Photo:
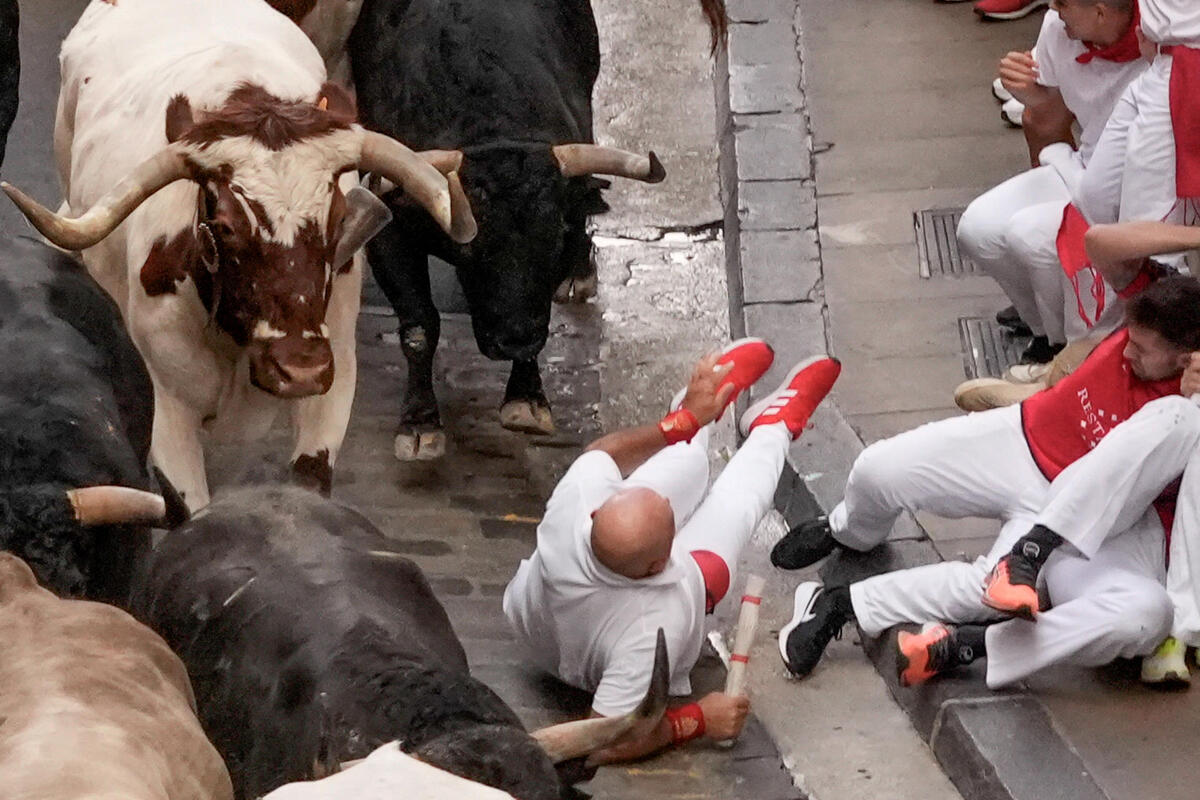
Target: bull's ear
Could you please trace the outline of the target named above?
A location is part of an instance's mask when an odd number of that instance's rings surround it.
[[[166,112],[166,135],[169,143],[173,143],[182,138],[194,125],[194,118],[190,103],[184,95],[180,94],[173,97],[169,103]]]
[[[317,99],[317,105],[332,116],[338,121],[347,124],[355,122],[357,118],[357,111],[355,102],[350,93],[339,85],[332,82],[325,82],[322,86]]]

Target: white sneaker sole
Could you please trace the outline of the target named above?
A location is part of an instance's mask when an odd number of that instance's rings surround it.
[[[1015,11],[1002,13],[981,13],[980,16],[987,20],[1008,21],[1019,19],[1035,12],[1040,9],[1049,6],[1049,0],[1034,0],[1034,2]]]
[[[792,619],[779,630],[778,644],[781,658],[785,666],[790,668],[786,650],[787,641],[791,633],[801,624],[814,618],[812,607],[824,587],[819,582],[807,581],[798,585],[794,593],[794,605]]]
[[[1000,78],[995,78],[992,84],[991,91],[994,98],[999,102],[1004,103],[1015,98],[1004,86]]]
[[[798,364],[791,369],[778,387],[763,398],[750,406],[740,419],[738,427],[743,436],[748,436],[751,423],[776,401],[781,393],[787,390],[793,379],[806,368],[822,360],[830,357],[826,355],[816,355]]]

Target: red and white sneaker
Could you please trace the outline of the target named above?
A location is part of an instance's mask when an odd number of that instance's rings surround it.
[[[979,0],[974,7],[974,11],[985,19],[1003,21],[1019,19],[1049,5],[1050,0]]]
[[[734,366],[725,377],[718,388],[718,392],[731,383],[735,388],[724,408],[734,402],[740,394],[760,379],[772,365],[775,351],[763,340],[756,337],[748,337],[731,342],[723,348],[717,362],[718,367],[732,362]],[[669,407],[670,411],[678,410],[686,394],[687,388],[685,387],[674,395]]]
[[[793,439],[800,435],[814,410],[830,391],[841,371],[841,363],[835,359],[824,355],[813,357],[799,363],[788,373],[780,387],[753,405],[743,414],[739,426],[743,435],[748,435],[756,426],[785,423]]]

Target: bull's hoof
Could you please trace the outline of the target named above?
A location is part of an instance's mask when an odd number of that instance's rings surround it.
[[[445,432],[441,429],[420,431],[412,428],[402,428],[394,438],[394,454],[397,459],[404,462],[417,461],[430,461],[438,459],[444,456],[446,449],[446,439]]]
[[[598,281],[595,271],[584,277],[569,277],[560,284],[554,295],[554,302],[562,304],[570,303],[581,304],[596,296]]]
[[[548,405],[536,401],[524,400],[512,400],[504,403],[500,411],[500,423],[506,429],[529,434],[552,435],[556,430],[551,411]]]

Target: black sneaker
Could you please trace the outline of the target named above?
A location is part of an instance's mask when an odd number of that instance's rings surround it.
[[[1012,334],[1016,336],[1032,336],[1032,331],[1026,323],[1021,318],[1014,306],[1010,306],[996,313],[995,318],[997,323],[1008,330]]]
[[[983,604],[997,611],[1035,622],[1040,609],[1040,600],[1036,586],[1039,570],[1038,566],[1025,554],[1009,553],[1000,559],[985,579],[982,600]],[[1037,543],[1027,541],[1024,546],[1034,548],[1032,555],[1036,557]]]
[[[770,555],[771,563],[778,568],[791,570],[804,568],[817,562],[834,552],[840,545],[833,537],[827,517],[822,516],[801,523],[787,533],[773,548]]]
[[[1063,348],[1065,344],[1051,344],[1046,336],[1035,336],[1029,345],[1021,355],[1019,363],[1024,364],[1040,364],[1049,363]]]
[[[831,640],[840,637],[843,625],[849,620],[850,614],[837,600],[833,592],[849,592],[845,587],[827,592],[822,585],[816,582],[803,582],[796,588],[794,596],[794,611],[791,619],[779,632],[779,649],[784,664],[795,677],[806,677],[814,668]]]

